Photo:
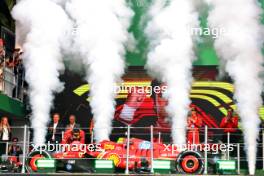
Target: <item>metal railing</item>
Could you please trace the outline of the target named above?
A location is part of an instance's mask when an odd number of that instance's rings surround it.
[[[134,127],[128,126],[126,127],[114,127],[112,131],[116,131],[110,136],[121,136],[127,139],[126,144],[126,154],[124,159],[126,160],[126,166],[125,173],[128,174],[130,173],[129,167],[130,155],[130,150],[132,150],[130,146],[130,140],[136,136],[136,137],[140,138],[140,135],[144,139],[150,142],[151,146],[150,150],[150,169],[153,174],[153,167],[151,164],[156,159],[154,156],[154,143],[169,144],[174,144],[170,141],[162,142],[162,136],[170,135],[170,131],[164,132],[156,131],[157,128],[152,126],[148,127]],[[221,160],[236,160],[237,164],[237,173],[239,174],[241,170],[241,162],[246,162],[246,154],[240,155],[245,152],[242,150],[245,146],[243,139],[242,133],[238,134],[242,141],[238,141],[234,143],[230,139],[230,133],[219,132],[224,128],[209,128],[206,126],[200,129],[201,136],[205,136],[202,138],[200,143],[204,145],[209,144],[226,144],[227,146],[232,145],[234,146],[234,150],[232,152],[228,150],[222,153],[220,157]],[[20,158],[20,162],[22,163],[22,167],[21,172],[24,173],[26,172],[25,168],[27,157],[31,150],[32,144],[32,129],[26,125],[24,126],[19,126],[11,128],[12,133],[18,135],[19,141],[15,143],[21,147],[22,151]],[[262,168],[264,171],[264,129],[261,129],[261,136],[262,142],[258,144],[258,148],[260,148],[262,152],[262,155],[257,155],[257,162],[262,162]],[[209,164],[208,166],[209,161],[213,159],[211,153],[204,149],[203,158],[205,166],[203,174],[209,174],[208,170]],[[9,150],[10,146],[12,146],[14,142],[6,141],[0,141],[0,144],[6,144],[5,153],[1,153],[2,158],[7,158],[12,155]],[[88,128],[81,128],[85,131],[85,135],[89,137],[86,140],[87,143],[93,143],[94,141],[93,132]],[[216,142],[211,139],[221,135],[223,138],[225,134],[228,141]],[[213,135],[209,135],[212,131],[216,131],[220,130]],[[65,133],[61,132],[60,134],[63,139]],[[119,132],[120,129],[123,132]],[[189,128],[186,132],[188,133]]]

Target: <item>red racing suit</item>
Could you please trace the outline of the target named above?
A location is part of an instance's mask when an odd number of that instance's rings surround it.
[[[198,144],[200,143],[199,134],[199,129],[202,125],[202,120],[197,113],[196,115],[192,115],[189,117],[187,123],[188,121],[188,126],[187,139],[187,143],[190,144]]]
[[[70,144],[75,141],[73,138],[73,131],[70,129],[66,131],[65,132],[61,143],[64,144]],[[79,130],[80,134],[79,132],[79,140],[81,144],[84,144],[85,142],[85,132],[83,130]]]
[[[220,124],[220,128],[225,128],[224,131],[226,133],[230,132],[231,133],[237,132],[236,131],[238,127],[238,117],[236,116],[232,116],[234,117],[228,118],[227,116],[223,118]]]

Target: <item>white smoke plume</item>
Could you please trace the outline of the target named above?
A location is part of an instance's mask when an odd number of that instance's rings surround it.
[[[168,116],[172,118],[172,134],[173,142],[179,144],[184,144],[186,138],[187,114],[188,114],[190,101],[189,96],[192,80],[192,63],[195,59],[195,55],[193,50],[194,44],[190,29],[199,26],[198,15],[192,2],[187,0],[172,0],[170,1],[156,0],[150,9],[148,14],[151,19],[146,28],[145,32],[150,40],[150,51],[149,53],[146,67],[152,75],[167,84],[168,88],[164,97],[169,100],[166,109]]]
[[[23,58],[26,69],[26,79],[29,85],[29,90],[30,102],[32,109],[32,126],[34,130],[34,143],[37,145],[41,145],[45,143],[46,127],[49,120],[49,115],[53,100],[53,93],[63,90],[63,85],[58,78],[61,70],[65,69],[62,63],[61,47],[60,46],[65,34],[65,29],[69,24],[68,17],[60,6],[49,0],[20,0],[12,11],[13,18],[14,18],[19,26],[18,33],[24,52]]]
[[[262,36],[263,29],[259,20],[261,12],[261,8],[257,4],[256,0],[214,0],[210,1],[213,8],[209,15],[209,23],[210,27],[219,28],[224,28],[226,32],[215,40],[215,47],[220,58],[224,60],[226,64],[226,70],[233,79],[235,88],[235,98],[237,101],[238,112],[241,117],[247,156],[248,160],[249,173],[253,175],[255,171],[256,154],[257,144],[256,140],[258,136],[260,120],[258,115],[258,111],[262,103],[261,95],[262,85],[262,81],[259,76],[262,70],[263,58],[261,53],[261,49],[263,42],[263,34]]]
[[[65,4],[68,0],[50,0],[52,1],[59,5],[64,6]]]
[[[115,0],[111,1],[105,0],[70,0],[66,5],[66,10],[75,23],[76,27],[76,34],[74,37],[74,49],[79,52],[85,65],[87,74],[86,78],[90,85],[90,95],[91,99],[90,104],[94,118],[94,132],[97,143],[98,142],[109,139],[109,135],[111,131],[111,125],[115,110],[115,100],[114,102],[115,94],[114,88],[116,82],[120,81],[121,77],[124,72],[125,64],[124,58],[125,50],[125,44],[129,38],[128,29],[133,12],[128,8],[125,0]]]

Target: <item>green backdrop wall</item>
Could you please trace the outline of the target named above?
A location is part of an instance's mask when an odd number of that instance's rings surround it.
[[[128,52],[126,57],[128,66],[144,66],[148,49],[148,43],[146,38],[144,35],[144,28],[145,22],[143,22],[147,20],[144,20],[146,12],[150,4],[151,0],[127,0],[130,2],[131,6],[135,13],[130,30],[134,35],[136,40],[137,40],[137,47],[136,51],[130,52]],[[213,41],[211,37],[206,36],[202,36],[201,38],[201,42],[197,44],[197,49],[196,51],[197,59],[194,63],[194,65],[203,66],[217,66],[219,62],[218,63],[218,58],[213,46]],[[201,10],[200,15],[200,24],[202,28],[206,28],[207,27],[207,23],[208,9],[204,8],[206,9]],[[264,10],[264,0],[259,0],[260,4]],[[263,11],[262,20],[263,25],[264,23],[264,13]]]

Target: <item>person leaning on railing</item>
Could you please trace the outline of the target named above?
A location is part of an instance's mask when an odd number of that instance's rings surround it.
[[[20,48],[16,48],[14,51],[13,56],[13,67],[16,83],[15,92],[14,90],[13,94],[14,92],[13,97],[15,97],[19,99],[23,99],[23,95],[24,77],[25,71],[23,63],[22,56],[23,53]]]
[[[19,157],[20,154],[22,154],[22,150],[20,146],[18,144],[18,139],[19,138],[15,137],[12,139],[12,143],[13,144],[9,145],[8,150],[8,155],[13,156]]]
[[[11,130],[8,120],[8,118],[4,116],[4,117],[1,118],[0,127],[0,137],[1,141],[0,148],[0,153],[1,155],[5,153],[6,149],[6,144],[9,140],[10,142],[11,136]]]

